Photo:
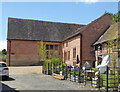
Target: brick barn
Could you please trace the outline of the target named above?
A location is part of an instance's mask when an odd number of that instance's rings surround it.
[[[119,45],[117,40],[115,39],[118,39],[118,30],[119,28],[118,27],[120,26],[120,22],[112,24],[104,34],[94,43],[95,49],[96,64],[97,67],[99,63],[97,62],[101,59],[102,62],[102,58],[107,55],[108,55],[108,52],[109,54],[112,58],[112,54],[114,57],[113,53],[114,54],[118,55],[118,51],[119,51],[118,47]],[[112,50],[109,50],[108,45],[109,42],[107,42],[112,40],[114,40],[114,43],[112,43],[113,45],[111,49]]]
[[[93,43],[97,42],[96,41],[109,27],[111,25],[112,19],[108,14],[104,14],[99,18],[87,25],[74,24],[64,23],[51,22],[34,20],[25,19],[9,18],[8,19],[8,25],[7,44],[7,64],[12,66],[29,65],[38,65],[41,61],[40,62],[39,51],[39,44],[41,40],[42,40],[45,45],[46,43],[46,48],[48,57],[49,59],[49,55],[56,56],[63,59],[64,62],[68,64],[66,65],[75,65],[76,63],[77,57],[81,63],[82,64],[87,61],[90,62],[91,66],[95,66],[95,59]]]

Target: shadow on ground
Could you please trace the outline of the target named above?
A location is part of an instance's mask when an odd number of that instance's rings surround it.
[[[9,77],[8,79],[2,78],[0,78],[0,81],[14,81],[16,79]]]
[[[0,82],[0,91],[3,92],[18,92],[20,91],[16,91],[15,88],[12,88],[5,84]]]
[[[9,79],[5,80],[2,81],[14,81],[16,79],[9,77]]]

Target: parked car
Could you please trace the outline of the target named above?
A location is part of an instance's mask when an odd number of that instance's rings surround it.
[[[0,61],[0,81],[2,78],[2,80],[10,78],[9,77],[9,70],[6,64],[5,63],[5,62]]]

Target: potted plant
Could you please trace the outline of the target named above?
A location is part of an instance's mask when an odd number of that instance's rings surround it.
[[[82,70],[78,68],[77,69],[75,73],[76,74],[75,78],[76,82],[83,83],[84,81],[84,76],[81,72]]]
[[[70,77],[72,78],[69,80],[74,81],[74,73],[72,72]]]
[[[51,60],[47,59],[45,61],[45,66],[44,64],[45,70],[45,74],[51,75],[52,74],[52,70],[50,70],[51,66],[50,68],[51,64]]]
[[[84,75],[82,73],[80,76],[80,80],[79,81],[80,83],[84,83]]]
[[[79,68],[75,70],[75,81],[78,82],[79,82],[79,74],[80,72]]]
[[[97,83],[96,87],[103,87],[103,78],[100,74],[96,76],[98,77],[96,81],[97,82],[96,85]]]
[[[64,65],[62,62],[60,65],[60,75],[64,75],[66,66],[65,62]]]

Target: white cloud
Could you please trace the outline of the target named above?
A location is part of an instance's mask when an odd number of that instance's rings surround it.
[[[83,2],[88,3],[95,3],[99,1],[100,0],[83,0]]]
[[[2,51],[4,49],[8,50],[7,49],[7,41],[0,41],[0,51]]]

